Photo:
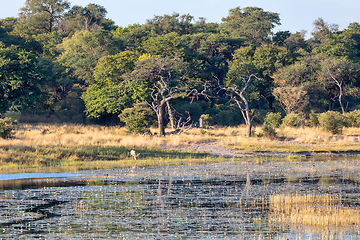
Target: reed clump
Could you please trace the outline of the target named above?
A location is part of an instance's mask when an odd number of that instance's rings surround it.
[[[334,229],[360,227],[360,209],[351,207],[344,206],[342,203],[342,199],[340,195],[323,194],[319,195],[310,193],[312,194],[298,195],[282,195],[284,194],[270,196],[269,202],[270,208],[272,211],[270,219],[276,225],[296,227],[302,227],[300,228],[309,227],[313,229],[313,230],[326,231]]]

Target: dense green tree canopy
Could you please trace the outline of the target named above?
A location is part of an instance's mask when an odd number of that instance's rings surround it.
[[[344,58],[331,57],[324,55],[310,55],[304,57],[300,60],[289,66],[282,68],[274,75],[275,81],[278,86],[289,86],[304,87],[304,89],[310,93],[310,102],[313,107],[323,110],[328,109],[333,110],[333,104],[337,99],[339,97],[340,91],[337,81],[341,82],[341,85],[344,95],[351,92],[347,92],[347,88],[350,86],[357,89],[359,75],[358,64],[355,64]]]
[[[137,58],[135,54],[129,51],[125,51],[114,55],[102,57],[96,66],[94,72],[95,84],[92,85],[83,93],[82,98],[85,103],[85,110],[88,116],[96,118],[103,117],[108,114],[116,115],[120,114],[122,110],[131,106],[133,100],[131,91],[134,86],[122,76],[130,72],[134,69]]]
[[[143,42],[142,47],[144,53],[147,53],[154,56],[165,57],[173,58],[176,57],[185,57],[184,48],[181,42],[181,39],[177,33],[174,32],[163,35],[158,35],[150,38]]]
[[[74,76],[88,83],[92,83],[94,79],[93,76],[93,72],[98,60],[102,57],[114,54],[122,50],[123,46],[122,42],[113,37],[111,33],[103,30],[96,30],[92,31],[83,31],[75,33],[72,37],[64,39],[62,43],[58,45],[59,48],[62,53],[58,58],[58,62],[67,68],[68,72]]]
[[[194,17],[188,14],[181,15],[177,13],[173,13],[172,15],[154,16],[154,18],[147,21],[145,25],[146,28],[151,32],[157,35],[162,35],[170,33],[176,33],[180,35],[189,34],[190,34],[194,33],[195,29],[195,27],[193,23]]]
[[[51,116],[68,116],[67,120],[84,119],[84,113],[89,117],[103,120],[116,117],[126,108],[131,108],[135,103],[148,102],[158,115],[160,135],[164,134],[164,127],[168,120],[173,127],[176,114],[184,116],[191,108],[201,109],[195,115],[207,114],[213,123],[229,125],[229,116],[239,116],[230,103],[226,89],[231,87],[243,90],[244,79],[252,77],[242,94],[252,108],[262,109],[256,112],[277,111],[283,99],[294,99],[299,95],[309,97],[309,103],[302,111],[307,114],[308,110],[323,111],[330,109],[345,112],[348,107],[354,109],[360,108],[359,96],[360,24],[356,22],[352,23],[344,30],[340,30],[336,24],[329,24],[321,18],[315,20],[311,38],[305,39],[306,32],[273,31],[280,23],[280,15],[254,6],[242,8],[234,6],[220,23],[207,22],[205,18],[194,19],[190,14],[172,13],[154,17],[143,24],[137,23],[126,26],[116,26],[112,20],[106,18],[107,10],[101,4],[91,3],[84,6],[72,5],[68,0],[26,0],[17,18],[0,19],[0,58],[1,64],[0,113],[10,109],[16,109]],[[190,93],[196,93],[199,101],[196,106],[190,104]],[[284,98],[289,91],[294,98]]]
[[[246,40],[250,44],[259,44],[267,42],[270,40],[271,31],[276,25],[280,25],[280,19],[278,13],[269,12],[265,11],[261,8],[255,7],[246,7],[242,9],[239,7],[229,10],[229,15],[221,20],[224,22],[224,27],[234,35],[240,36]]]
[[[34,108],[41,98],[42,94],[40,90],[40,86],[42,79],[37,67],[37,61],[34,55],[18,48],[14,46],[6,47],[0,41],[0,110],[5,111],[7,110],[26,111]]]
[[[73,6],[64,16],[64,20],[61,23],[59,27],[59,31],[66,35],[72,34],[77,31],[92,30],[103,28],[106,30],[115,30],[116,28],[114,22],[106,18],[107,10],[102,6],[94,3],[90,3],[84,7],[77,5]]]
[[[21,8],[20,16],[18,22],[15,27],[15,32],[20,36],[32,35],[42,33],[47,33],[52,32],[56,28],[63,16],[66,10],[69,8],[70,4],[67,0],[40,0],[42,1],[34,0],[26,0],[24,7]]]

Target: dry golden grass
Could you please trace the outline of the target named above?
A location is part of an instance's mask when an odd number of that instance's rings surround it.
[[[127,166],[160,165],[174,164],[201,163],[219,160],[209,158],[203,154],[190,153],[162,150],[162,147],[168,146],[169,147],[201,142],[205,139],[202,134],[192,134],[186,133],[178,135],[167,135],[166,137],[148,136],[140,136],[129,134],[124,128],[114,127],[87,126],[66,124],[62,125],[56,124],[40,124],[36,125],[22,124],[17,127],[14,137],[9,139],[0,139],[0,171],[5,171],[26,168],[49,167],[53,167],[57,166],[70,168],[106,168],[110,166],[116,166],[120,167]],[[134,162],[129,153],[131,149],[135,149],[141,156],[141,161]]]
[[[0,139],[0,146],[46,146],[50,145],[79,146],[89,145],[137,147],[163,147],[184,146],[212,141],[218,142],[221,145],[227,146],[234,149],[240,149],[249,152],[276,151],[285,152],[320,151],[356,151],[360,150],[359,140],[360,132],[360,128],[344,128],[342,135],[333,135],[327,132],[324,132],[317,128],[294,128],[286,127],[277,129],[277,139],[269,139],[261,137],[262,131],[261,127],[253,127],[253,137],[246,138],[246,126],[203,129],[191,129],[185,133],[168,135],[160,138],[155,135],[151,136],[141,136],[128,134],[125,128],[113,127],[75,125],[67,124],[62,125],[56,124],[42,124],[34,125],[24,124],[19,126],[13,139]],[[156,129],[152,129],[152,133],[156,133]]]
[[[261,137],[262,133],[261,127],[255,127],[253,137],[249,138],[245,138],[245,126],[241,126],[237,128],[231,128],[222,131],[226,137],[221,138],[222,143],[234,149],[243,150],[247,152],[287,152],[291,153],[306,152],[335,152],[360,151],[360,144],[358,144],[360,137],[360,128],[344,128],[342,135],[334,135],[328,132],[324,132],[319,128],[314,128],[306,127],[302,128],[284,127],[277,129],[277,138],[273,139],[269,139]]]
[[[308,194],[306,195],[275,195],[270,197],[270,208],[272,209],[271,220],[274,224],[286,225],[290,225],[294,227],[310,227],[321,232],[322,231],[327,231],[330,229],[335,229],[345,227],[360,227],[360,209],[348,207],[342,205],[341,196],[337,195],[323,194],[325,195]]]

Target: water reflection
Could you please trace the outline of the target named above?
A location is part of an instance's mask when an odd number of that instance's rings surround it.
[[[32,179],[37,178],[35,179],[46,178],[66,178],[78,176],[80,174],[66,173],[43,173],[39,172],[41,173],[24,173],[6,174],[0,174],[0,181],[8,180],[27,179]]]
[[[360,170],[358,161],[324,161],[291,163],[285,162],[274,162],[261,165],[254,164],[226,163],[185,167],[165,167],[90,171],[73,174],[70,177],[16,180],[0,181],[0,238],[13,238],[19,236],[25,238],[72,239],[106,238],[117,239],[175,239],[190,238],[203,239],[300,239],[343,238],[356,239],[360,237],[359,222],[350,222],[350,226],[323,228],[304,222],[292,222],[291,217],[295,211],[305,216],[304,219],[318,216],[317,209],[323,209],[334,215],[338,211],[350,211],[353,216],[359,212],[360,200],[359,178]],[[330,205],[322,204],[314,200],[311,204],[302,198],[306,196],[324,196],[329,199]],[[309,215],[308,211],[313,212],[313,216]],[[292,204],[284,204],[292,200]]]

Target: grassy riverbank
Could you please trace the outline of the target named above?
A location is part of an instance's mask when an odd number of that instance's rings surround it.
[[[245,154],[253,154],[277,152],[293,154],[310,153],[349,153],[360,152],[360,145],[358,141],[360,134],[360,128],[345,128],[342,135],[333,135],[314,128],[287,128],[277,129],[277,139],[268,139],[261,136],[261,127],[255,127],[253,138],[245,138],[245,126],[229,128],[203,129],[193,129],[185,133],[170,135],[161,138],[156,136],[137,136],[128,134],[124,128],[112,127],[69,125],[23,125],[18,126],[13,139],[0,139],[0,172],[19,171],[30,168],[34,171],[46,168],[58,168],[67,170],[144,166],[188,164],[194,164],[223,161],[228,159],[221,157],[209,156],[208,154],[182,150],[197,144],[205,144],[210,141],[232,150],[236,150]],[[138,156],[136,161],[129,154],[131,150],[135,150]],[[170,150],[175,148],[180,150]]]

